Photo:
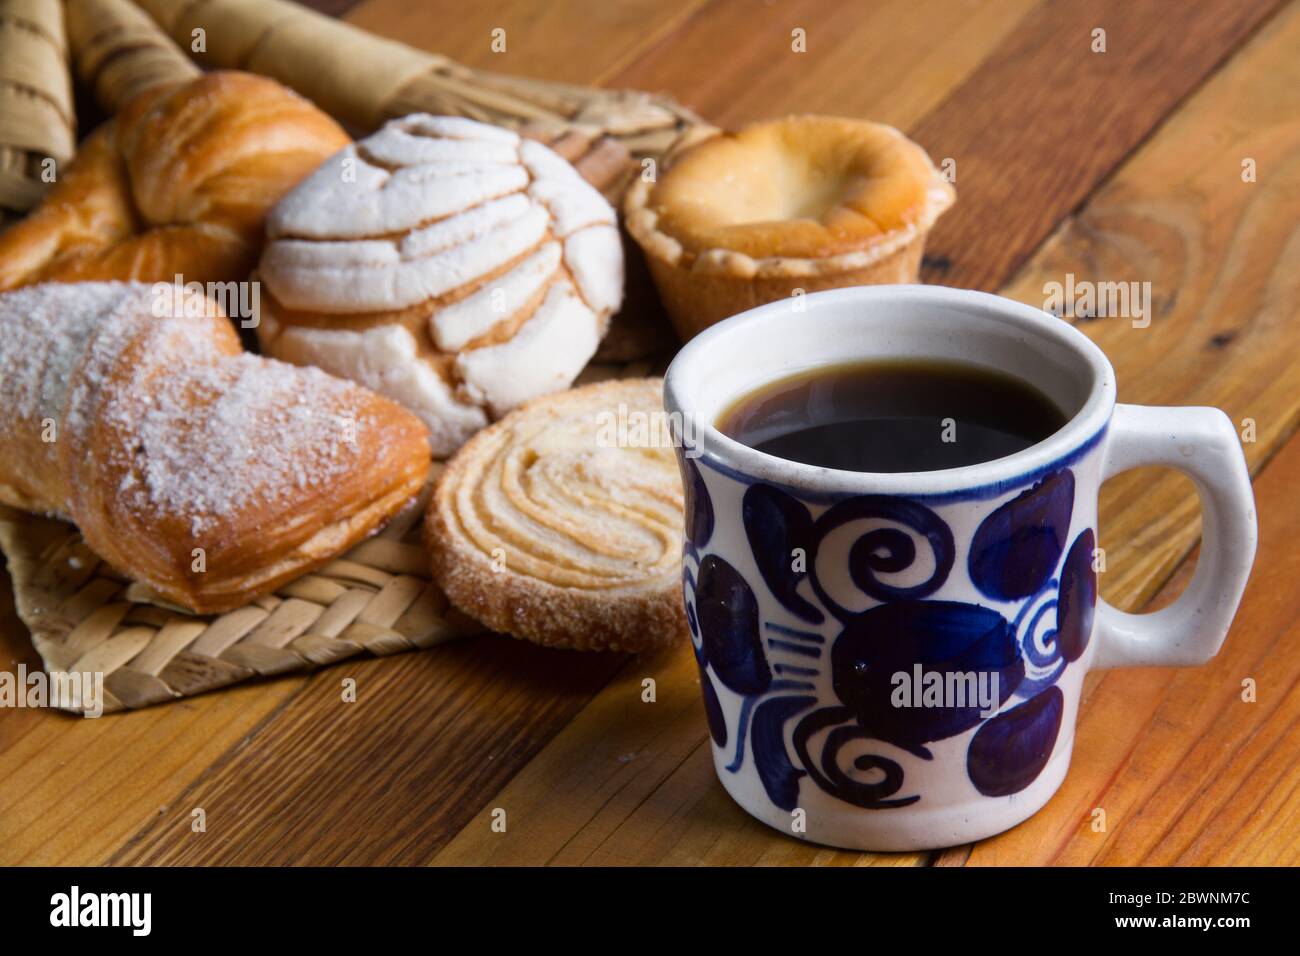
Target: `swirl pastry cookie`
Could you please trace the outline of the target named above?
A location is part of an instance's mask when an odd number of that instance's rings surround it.
[[[480,428],[526,400],[568,387],[595,351],[623,294],[623,256],[613,208],[570,164],[546,147],[504,129],[464,119],[418,114],[399,119],[335,155],[275,207],[268,220],[269,241],[259,267],[264,292],[260,340],[264,352],[293,363],[314,365],[361,383],[408,406],[426,423],[435,455],[448,455]]]
[[[434,493],[426,523],[435,577],[456,606],[495,630],[553,647],[639,651],[669,642],[685,633],[686,624],[680,592],[683,491],[673,450],[667,440],[619,441],[618,422],[660,421],[662,379],[608,381],[533,400],[472,438],[449,463]]]
[[[645,252],[652,276],[681,339],[686,340],[722,318],[795,294],[854,285],[915,282],[926,237],[934,221],[955,201],[954,189],[935,168],[924,149],[890,126],[858,120],[808,115],[754,124],[738,132],[715,135],[676,156],[655,183],[638,178],[624,196],[627,229]]]

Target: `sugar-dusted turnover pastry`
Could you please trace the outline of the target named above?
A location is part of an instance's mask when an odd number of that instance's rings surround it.
[[[619,422],[646,422],[661,410],[662,379],[608,381],[532,400],[471,439],[450,462],[434,492],[426,524],[435,577],[458,608],[495,630],[553,647],[638,651],[669,642],[687,633],[680,591],[683,492],[672,448],[666,440],[646,440],[654,429],[621,429]]]
[[[152,287],[136,283],[39,284],[0,297],[0,501],[27,510],[55,513],[76,523],[90,548],[127,576],[150,585],[167,599],[202,613],[235,608],[324,563],[370,533],[419,493],[430,463],[420,421],[394,403],[349,382],[243,352],[232,324],[214,306],[204,315],[168,311],[184,297],[160,297]]]
[[[654,182],[643,176],[626,193],[624,206],[628,231],[643,248],[660,295],[683,341],[719,320],[758,305],[795,294],[851,285],[910,282],[916,279],[927,231],[955,199],[954,190],[936,169],[923,149],[892,127],[863,121],[816,116],[798,116],[749,126],[738,133],[714,136],[671,159]]]
[[[260,252],[266,211],[288,190],[350,140],[340,127],[311,103],[272,80],[240,72],[216,72],[177,86],[156,86],[132,98],[116,117],[87,138],[80,152],[34,212],[0,236],[0,290],[43,281],[114,279],[170,282],[179,274],[187,283],[244,280]]]
[[[333,157],[273,209],[268,221],[269,242],[260,263],[264,316],[258,332],[264,353],[351,378],[404,404],[426,421],[434,454],[449,455],[477,430],[527,399],[569,386],[595,351],[623,294],[623,258],[613,209],[569,163],[544,146],[503,129],[465,119],[414,115],[393,122]]]

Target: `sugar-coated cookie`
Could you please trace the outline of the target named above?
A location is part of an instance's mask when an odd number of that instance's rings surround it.
[[[552,647],[638,651],[667,643],[687,633],[681,590],[683,496],[680,475],[666,430],[643,424],[661,421],[662,378],[606,381],[531,401],[472,438],[447,465],[431,501],[426,526],[435,577],[456,606],[493,629]]]

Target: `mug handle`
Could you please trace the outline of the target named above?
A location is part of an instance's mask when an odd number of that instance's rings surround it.
[[[1131,666],[1188,666],[1203,663],[1215,655],[1223,643],[1245,587],[1255,555],[1257,536],[1255,503],[1243,451],[1232,421],[1219,409],[1206,407],[1171,408],[1116,404],[1102,466],[1102,480],[1137,466],[1162,465],[1182,471],[1196,485],[1202,509],[1202,544],[1195,572],[1184,593],[1173,604],[1154,612],[1135,614],[1124,612],[1099,599],[1093,630],[1098,646],[1093,666],[1100,668]]]

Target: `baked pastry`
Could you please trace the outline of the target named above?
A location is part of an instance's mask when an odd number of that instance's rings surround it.
[[[393,122],[336,155],[275,207],[268,219],[269,240],[258,270],[264,296],[259,338],[264,353],[348,377],[405,404],[426,422],[435,455],[449,455],[477,430],[529,398],[568,387],[595,351],[623,294],[623,257],[613,209],[568,163],[546,147],[507,130],[465,119],[417,114]]]
[[[683,341],[726,316],[797,293],[851,285],[912,282],[916,280],[927,231],[954,200],[955,192],[934,167],[924,150],[892,127],[864,121],[817,116],[798,116],[751,125],[738,133],[714,136],[674,157],[653,183],[640,178],[629,188],[624,201],[627,229],[644,251],[663,302]]]
[[[246,278],[260,251],[265,214],[274,203],[324,159],[348,143],[348,137],[334,121],[304,99],[274,81],[246,73],[222,72],[205,75],[179,86],[155,86],[132,98],[115,118],[91,135],[40,205],[28,217],[0,235],[0,290],[45,281],[112,279],[171,282],[179,274],[188,282],[234,281]]]
[[[213,302],[198,310],[184,297],[137,283],[38,284],[0,297],[0,501],[28,510],[57,514],[77,524],[90,548],[127,576],[146,583],[170,600],[200,613],[233,609],[324,563],[369,534],[421,491],[430,461],[420,421],[394,403],[348,382],[243,352],[233,327]]]
[[[448,464],[435,489],[426,524],[435,578],[455,606],[492,629],[552,647],[638,651],[667,643],[687,633],[681,591],[682,485],[668,435],[629,429],[620,443],[618,424],[661,420],[662,378],[607,381],[532,400],[471,439]]]

